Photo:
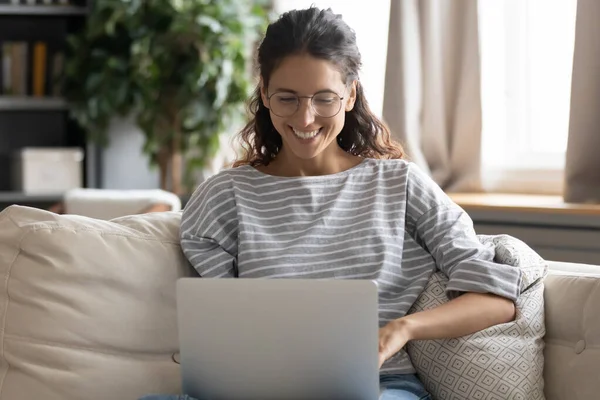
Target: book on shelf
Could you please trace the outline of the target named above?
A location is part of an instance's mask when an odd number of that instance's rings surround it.
[[[15,96],[24,97],[29,96],[38,97],[60,97],[61,91],[59,79],[64,67],[64,51],[43,41],[26,42],[22,41],[5,41],[0,43],[0,96]]]
[[[56,97],[62,96],[61,84],[59,80],[63,72],[65,60],[65,55],[63,51],[54,52],[52,59],[52,63],[50,71],[51,81],[51,88],[50,95]]]
[[[28,48],[27,42],[17,41],[13,42],[4,42],[2,45],[2,95],[26,96],[28,92],[27,78]]]
[[[34,45],[33,70],[33,96],[38,97],[44,97],[46,94],[45,86],[46,78],[47,54],[47,44],[43,42],[35,42]]]

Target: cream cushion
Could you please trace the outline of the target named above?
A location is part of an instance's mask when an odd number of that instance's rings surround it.
[[[156,213],[121,218],[111,222],[70,215],[61,216],[33,208],[11,206],[0,213],[0,272],[2,276],[0,291],[0,400],[134,399],[148,392],[178,393],[180,389],[178,365],[173,362],[172,356],[178,349],[175,306],[175,282],[179,277],[193,274],[178,245],[180,213]]]
[[[494,326],[473,334],[457,338],[408,342],[407,349],[414,366],[428,391],[438,400],[455,399],[496,400],[544,400],[544,387],[543,376],[544,358],[543,354],[545,329],[544,316],[544,279],[547,272],[547,263],[523,242],[507,235],[489,236],[480,235],[479,239],[484,244],[495,249],[495,262],[519,268],[522,276],[521,285],[522,293],[515,303],[516,317],[514,321]],[[438,272],[433,275],[409,312],[417,312],[435,308],[449,301],[446,292],[448,277]]]

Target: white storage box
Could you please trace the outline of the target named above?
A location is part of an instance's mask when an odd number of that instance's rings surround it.
[[[14,154],[12,170],[13,189],[28,194],[61,194],[68,190],[83,187],[83,162],[84,154],[82,150],[77,148],[23,148]]]

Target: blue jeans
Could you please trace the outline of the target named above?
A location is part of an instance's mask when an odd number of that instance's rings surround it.
[[[381,394],[378,400],[431,400],[431,397],[425,389],[423,385],[416,375],[410,374],[404,375],[380,375],[380,388]],[[147,395],[138,400],[197,400],[185,395]]]

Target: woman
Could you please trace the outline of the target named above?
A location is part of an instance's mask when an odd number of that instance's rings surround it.
[[[181,229],[181,245],[187,258],[203,277],[376,279],[379,287],[381,399],[425,399],[429,397],[403,348],[408,341],[461,336],[514,319],[514,301],[519,295],[520,273],[518,269],[493,263],[493,251],[479,243],[468,217],[434,182],[414,165],[402,159],[402,148],[390,140],[389,130],[370,111],[358,76],[361,60],[354,33],[342,19],[328,10],[310,9],[287,12],[269,26],[258,53],[260,81],[251,103],[253,118],[241,132],[247,153],[234,167],[210,178],[196,190],[183,213]],[[436,268],[449,276],[448,293],[453,300],[437,309],[405,315]]]

